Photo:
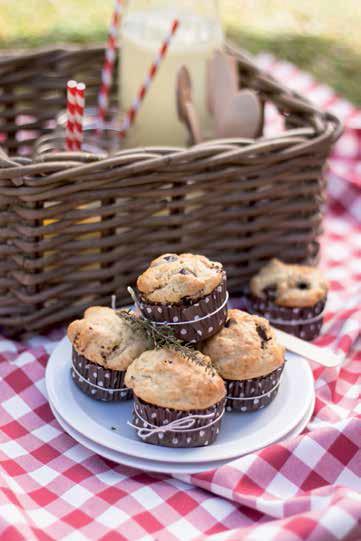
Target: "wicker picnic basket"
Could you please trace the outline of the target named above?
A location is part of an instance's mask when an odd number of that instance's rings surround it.
[[[275,256],[294,262],[316,262],[318,253],[325,189],[322,171],[331,147],[342,131],[338,120],[329,113],[322,113],[301,96],[292,92],[258,69],[247,54],[231,50],[238,57],[241,85],[257,90],[264,102],[272,102],[284,118],[287,130],[274,138],[219,140],[184,149],[164,148],[140,148],[121,152],[111,157],[82,153],[62,152],[33,157],[33,145],[40,136],[54,130],[54,119],[64,105],[64,88],[69,77],[87,82],[87,103],[95,103],[104,48],[64,48],[43,51],[5,53],[0,58],[0,245],[0,324],[7,332],[40,331],[78,315],[90,304],[109,304],[111,294],[116,294],[119,305],[129,302],[126,285],[131,284],[150,259],[164,252],[197,252],[222,261],[228,273],[230,293],[236,294],[266,259]]]

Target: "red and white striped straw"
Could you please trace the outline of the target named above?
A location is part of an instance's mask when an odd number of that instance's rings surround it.
[[[85,93],[86,85],[83,83],[78,83],[76,89],[77,90],[76,97],[75,119],[74,130],[74,138],[77,150],[81,150],[83,141],[83,123],[85,104]]]
[[[98,96],[98,130],[103,123],[108,109],[109,101],[109,95],[113,79],[114,65],[116,57],[117,41],[119,28],[124,6],[123,4],[123,0],[115,0],[115,4],[109,29],[107,42],[104,62],[101,75],[101,85]]]
[[[160,48],[155,59],[152,64],[144,81],[139,90],[137,95],[128,111],[127,112],[120,131],[120,137],[125,137],[126,134],[129,128],[133,123],[142,103],[151,84],[156,75],[162,61],[166,55],[170,43],[180,24],[178,18],[172,21],[171,27]]]
[[[83,123],[85,104],[85,89],[86,87],[84,83],[78,83],[71,79],[67,84],[67,112],[66,135],[65,142],[67,151],[77,150],[81,150],[83,139]]]
[[[74,141],[75,119],[76,102],[77,90],[77,84],[75,80],[70,80],[67,84],[67,113],[66,134],[65,141],[66,145],[66,149],[69,151],[74,150],[75,146]]]

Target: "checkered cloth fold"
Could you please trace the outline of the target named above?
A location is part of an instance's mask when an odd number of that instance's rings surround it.
[[[329,205],[323,240],[322,264],[331,283],[331,291],[323,334],[317,341],[321,345],[334,347],[345,352],[345,363],[338,369],[327,369],[313,365],[317,399],[314,414],[305,433],[234,461],[219,469],[196,475],[173,478],[161,475],[153,475],[116,465],[90,452],[65,434],[53,417],[45,398],[44,371],[48,356],[61,335],[60,330],[47,337],[34,337],[24,344],[0,338],[0,541],[63,539],[69,541],[100,539],[106,541],[135,540],[184,541],[192,539],[266,541],[356,541],[361,539],[361,405],[359,400],[361,387],[361,346],[359,334],[361,319],[361,226],[359,221],[361,213],[360,166],[356,153],[355,134],[347,129],[348,121],[361,114],[349,104],[293,66],[263,54],[259,59],[260,65],[293,88],[307,95],[321,107],[328,107],[339,115],[346,124],[345,135],[338,144],[330,164],[329,183]],[[269,130],[275,129],[276,123],[271,110],[268,114]]]

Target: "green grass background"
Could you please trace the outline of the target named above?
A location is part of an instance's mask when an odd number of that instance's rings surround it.
[[[315,75],[318,79],[329,84],[346,97],[361,106],[361,0],[220,0],[221,13],[225,29],[229,37],[252,52],[267,51],[292,62]],[[0,49],[42,46],[59,42],[74,42],[79,43],[102,42],[106,37],[106,31],[113,5],[113,0],[0,0]]]

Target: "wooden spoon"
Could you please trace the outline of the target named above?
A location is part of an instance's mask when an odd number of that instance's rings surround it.
[[[186,126],[191,135],[191,144],[198,144],[203,140],[198,115],[192,100],[192,88],[190,75],[186,66],[182,66],[178,72],[176,87],[177,110],[179,118]]]

